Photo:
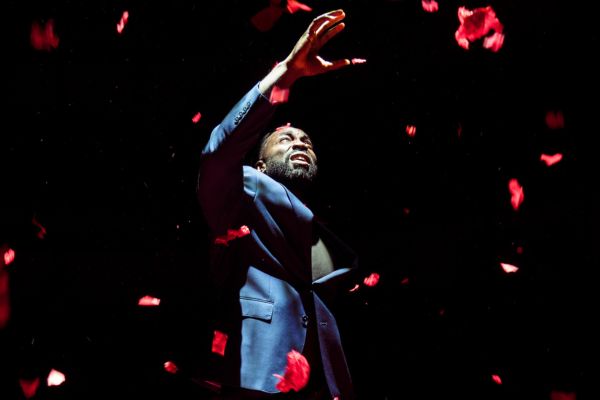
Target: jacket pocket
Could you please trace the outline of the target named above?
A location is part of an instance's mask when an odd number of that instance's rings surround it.
[[[264,301],[253,299],[244,298],[240,298],[241,311],[243,317],[247,317],[254,318],[269,322],[272,318],[274,304],[271,302]]]

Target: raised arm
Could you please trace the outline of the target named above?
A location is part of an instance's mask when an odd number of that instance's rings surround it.
[[[243,196],[243,161],[250,150],[255,146],[269,121],[276,106],[268,101],[271,90],[276,86],[281,89],[289,89],[299,78],[322,74],[351,64],[349,59],[326,61],[318,55],[319,50],[334,36],[345,28],[342,19],[346,16],[342,10],[336,10],[321,15],[315,18],[297,42],[289,55],[274,68],[234,106],[221,123],[214,128],[207,144],[202,152],[198,185],[198,197],[209,225],[217,234],[231,228]]]

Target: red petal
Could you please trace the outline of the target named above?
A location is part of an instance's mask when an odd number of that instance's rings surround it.
[[[416,134],[416,126],[412,125],[407,125],[406,128],[406,132],[409,137],[414,137]]]
[[[3,257],[4,265],[7,266],[13,262],[15,258],[15,253],[13,249],[9,248],[4,252]]]
[[[296,12],[300,10],[309,12],[312,11],[312,8],[295,0],[287,0],[287,4],[286,9],[290,14],[294,14]]]
[[[201,117],[201,113],[199,112],[198,112],[193,116],[192,121],[194,123],[198,123],[200,121]]]
[[[559,129],[564,127],[564,118],[562,112],[560,111],[552,112],[554,111],[548,111],[545,118],[546,125],[551,129]]]
[[[37,234],[37,237],[40,239],[44,239],[47,232],[45,227],[40,224],[34,216],[32,219],[32,224],[38,228],[39,230]]]
[[[364,285],[372,287],[378,284],[380,277],[381,276],[377,273],[371,273],[368,277],[364,278]]]
[[[257,13],[251,17],[251,22],[254,27],[261,32],[265,32],[271,29],[275,23],[281,16],[283,12],[282,7],[270,5]]]
[[[505,273],[513,273],[518,271],[519,269],[519,268],[513,265],[505,263],[500,263],[501,266]]]
[[[59,39],[56,35],[54,31],[54,21],[50,18],[43,26],[35,22],[32,25],[30,37],[30,43],[34,49],[39,50],[50,51],[57,48],[59,43]]]
[[[272,104],[281,103],[285,103],[288,101],[289,97],[289,88],[284,89],[277,86],[274,86],[271,91],[269,100]]]
[[[40,381],[39,377],[37,377],[31,380],[21,379],[19,379],[20,386],[26,399],[29,399],[35,396],[36,393],[40,383]]]
[[[224,356],[228,335],[220,331],[216,330],[214,332],[212,344],[212,352],[218,354],[222,356]]]
[[[10,311],[9,284],[9,276],[7,272],[2,269],[0,264],[0,329],[4,328],[8,322],[10,318]]]
[[[175,363],[172,362],[172,361],[168,361],[164,363],[164,367],[165,371],[170,372],[168,373],[174,374],[178,372],[178,368]]]
[[[458,18],[460,22],[460,26],[455,33],[455,38],[460,47],[467,49],[469,48],[469,43],[479,39],[488,34],[492,30],[496,32],[492,35],[484,40],[484,47],[497,52],[502,46],[504,38],[502,34],[503,30],[503,26],[497,18],[492,8],[489,6],[477,8],[473,10],[469,10],[464,7],[459,7],[458,12]]]
[[[362,64],[367,62],[367,60],[366,59],[358,58],[352,58],[351,60],[351,64]]]
[[[502,383],[502,381],[499,375],[494,374],[493,376],[492,374],[492,378],[495,383],[501,385]]]
[[[287,365],[283,376],[276,374],[273,375],[281,380],[276,385],[277,389],[282,392],[288,392],[292,390],[298,391],[305,387],[308,382],[310,374],[310,367],[305,357],[295,350],[291,350],[287,355]]]
[[[117,25],[117,31],[120,35],[123,32],[124,28],[127,23],[129,15],[128,11],[124,11],[122,15],[120,20]]]

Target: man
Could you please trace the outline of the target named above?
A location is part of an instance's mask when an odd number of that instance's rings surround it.
[[[349,399],[353,397],[352,384],[336,322],[330,308],[336,293],[347,293],[351,273],[355,271],[356,257],[352,251],[315,219],[310,209],[303,202],[317,171],[317,159],[310,137],[302,130],[288,125],[279,128],[267,135],[260,144],[259,159],[254,168],[242,165],[246,156],[258,143],[276,107],[269,99],[273,90],[286,91],[300,78],[324,73],[352,64],[348,59],[329,62],[318,56],[319,49],[344,28],[344,11],[336,10],[315,18],[293,48],[292,52],[243,97],[214,130],[202,153],[198,183],[198,197],[207,222],[215,238],[211,262],[216,285],[219,289],[219,316],[223,319],[217,328],[228,336],[224,356],[223,398]],[[287,355],[293,350],[302,353],[310,365],[310,380],[305,387],[284,394],[277,387],[280,377],[286,371]]]

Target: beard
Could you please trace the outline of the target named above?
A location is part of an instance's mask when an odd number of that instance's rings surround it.
[[[277,160],[271,158],[265,161],[265,169],[264,173],[276,180],[286,185],[305,187],[311,184],[314,180],[317,174],[317,168],[316,164],[311,164],[307,166],[293,166],[289,161],[289,156],[284,160],[279,159]]]

